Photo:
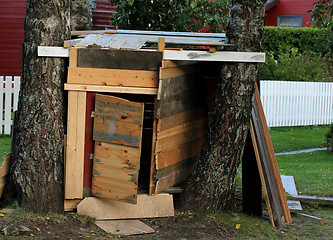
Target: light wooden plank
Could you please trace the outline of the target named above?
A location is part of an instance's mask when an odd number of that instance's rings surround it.
[[[43,46],[38,46],[38,56],[41,57],[69,57],[70,53],[68,48],[61,47]]]
[[[82,200],[82,199],[66,200],[65,198],[64,203],[64,210],[65,212],[74,211],[77,207],[77,206]]]
[[[157,95],[157,88],[146,88],[132,87],[112,86],[105,86],[91,85],[71,84],[65,84],[64,87],[65,90],[79,91],[96,92],[103,92],[118,93],[139,94],[153,95]]]
[[[179,146],[175,148],[164,151],[157,153],[155,157],[156,163],[156,169],[158,170],[172,165],[184,160],[191,158],[200,154],[201,148],[204,141],[204,139],[198,139],[193,141],[192,141]]]
[[[190,122],[170,129],[159,132],[157,136],[156,151],[157,152],[165,151],[176,147],[188,142],[198,139],[204,138],[207,124],[207,120],[205,119],[199,119],[196,121]]]
[[[159,77],[161,79],[165,79],[169,78],[176,77],[193,73],[197,73],[200,72],[200,64],[196,63],[192,64],[184,65],[178,67],[170,68],[160,68],[160,72]]]
[[[210,53],[206,51],[183,51],[165,50],[164,55],[164,59],[167,60],[187,60],[194,61],[192,60],[201,61],[208,61],[229,62],[265,62],[265,53],[255,52],[234,52],[220,51],[212,53]]]
[[[155,97],[154,102],[154,115],[153,120],[154,120],[153,124],[152,141],[151,159],[150,164],[150,168],[149,187],[149,195],[152,195],[155,191],[155,186],[156,180],[154,176],[155,176],[155,157],[156,147],[157,133],[158,121],[156,117],[157,115],[157,104],[158,100],[157,97]]]
[[[160,67],[164,68],[168,68],[179,67],[185,65],[195,64],[197,62],[193,61],[177,61],[165,60],[167,61],[162,61],[162,66]]]
[[[68,91],[68,104],[67,127],[67,143],[66,156],[65,171],[66,169],[65,176],[65,199],[73,199],[82,197],[80,196],[76,196],[75,187],[75,179],[76,159],[77,143],[76,145],[77,126],[76,128],[78,109],[77,110],[78,102],[78,92],[74,91]]]
[[[138,195],[137,200],[137,204],[131,204],[115,201],[108,199],[90,197],[86,198],[78,205],[77,209],[79,214],[83,214],[97,219],[97,220],[120,219],[131,219],[146,218],[163,217],[167,217],[174,216],[174,212],[173,199],[172,195],[168,194],[159,194],[151,196],[145,195]]]
[[[73,68],[69,67],[68,72],[68,79],[67,83],[80,84],[87,84],[107,86],[116,86],[139,87],[149,87],[158,88],[158,71],[133,70],[113,69],[107,69],[85,68]]]
[[[5,186],[6,180],[6,176],[8,173],[10,164],[11,154],[11,153],[4,155],[3,161],[0,166],[0,199],[1,197]]]
[[[151,228],[139,220],[106,220],[102,221],[96,221],[95,224],[106,232],[109,233],[118,235],[122,235],[126,236],[131,235],[146,234],[155,232],[155,230]]]
[[[69,67],[77,67],[78,61],[78,49],[76,48],[71,48],[70,50],[70,54]]]
[[[318,197],[314,196],[298,195],[288,195],[285,197],[289,200],[303,201],[310,202],[323,203],[327,203],[332,204],[333,202],[333,198],[331,197]]]
[[[293,215],[299,218],[304,219],[310,221],[316,222],[320,225],[324,225],[324,220],[321,218],[306,214],[302,213],[293,213]]]

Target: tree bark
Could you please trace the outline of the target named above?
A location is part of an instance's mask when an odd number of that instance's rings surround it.
[[[14,192],[14,196],[22,206],[35,211],[44,211],[63,212],[63,200],[64,144],[65,111],[64,86],[66,63],[64,58],[49,58],[37,56],[37,46],[63,46],[64,40],[70,39],[69,18],[70,0],[28,0],[25,24],[25,36],[23,48],[23,60],[21,84],[18,107],[15,117],[12,147],[12,158],[10,170],[10,182]]]
[[[92,29],[92,10],[91,1],[89,0],[72,0],[71,3],[71,8],[70,13],[71,15],[70,19],[71,25],[71,29],[72,31],[77,30],[88,30]]]
[[[216,93],[212,111],[209,118],[209,123],[205,141],[198,161],[193,172],[186,185],[182,198],[183,207],[198,208],[219,211],[227,209],[231,198],[231,193],[234,187],[237,172],[242,156],[246,138],[249,128],[253,98],[255,87],[255,83],[259,76],[259,63],[226,63],[221,66],[221,77],[217,85]],[[263,28],[265,4],[266,0],[232,0],[230,8],[229,18],[226,31],[227,43],[234,44],[237,51],[254,52],[259,52]]]

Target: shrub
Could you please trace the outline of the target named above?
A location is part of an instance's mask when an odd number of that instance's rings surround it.
[[[326,142],[325,146],[326,146],[328,150],[333,152],[333,121],[330,126],[330,128],[328,132],[325,136],[325,142]]]

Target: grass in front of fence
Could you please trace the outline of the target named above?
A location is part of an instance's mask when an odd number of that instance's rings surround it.
[[[11,152],[11,136],[7,135],[1,135],[0,133],[0,163],[3,162],[3,157],[7,154]]]
[[[329,125],[322,125],[320,126],[316,126],[294,127],[275,127],[270,129],[270,133],[274,148],[276,153],[283,152],[314,148],[324,148],[324,143],[325,135],[329,129]]]
[[[281,175],[285,175],[294,176],[294,177],[299,195],[304,195],[333,197],[333,173],[332,175],[333,167],[333,153],[328,151],[323,150],[309,153],[292,154],[288,155],[282,155],[276,156]]]

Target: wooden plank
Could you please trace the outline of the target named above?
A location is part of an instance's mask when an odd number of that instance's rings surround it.
[[[83,214],[97,219],[97,220],[120,219],[133,219],[144,218],[165,217],[174,216],[174,212],[173,199],[172,195],[166,194],[159,194],[151,196],[145,195],[138,195],[137,200],[137,204],[131,204],[120,202],[115,201],[108,199],[90,197],[86,198],[79,204],[77,209],[79,214]]]
[[[78,107],[78,92],[74,91],[68,91],[68,103],[67,126],[67,145],[66,152],[65,175],[65,199],[70,199],[81,198],[81,196],[76,196],[75,185],[75,180],[76,158],[76,149],[77,145],[76,143],[77,129],[76,125],[77,121]]]
[[[331,197],[318,197],[314,196],[298,195],[288,195],[285,197],[289,200],[302,201],[310,202],[323,203],[327,203],[332,204],[333,202],[333,198]]]
[[[157,170],[170,166],[179,162],[196,156],[200,154],[201,148],[204,141],[204,139],[198,139],[193,141],[192,141],[179,146],[175,148],[160,152],[155,155],[156,167]]]
[[[281,175],[281,178],[283,186],[287,195],[298,195],[296,188],[295,182],[293,176],[289,176]],[[287,200],[289,201],[287,201],[289,209],[292,212],[302,212],[302,207],[300,201]]]
[[[65,199],[64,202],[64,210],[65,212],[74,211],[77,207],[77,206],[82,200],[83,199],[79,199],[69,200]]]
[[[143,120],[144,107],[142,103],[133,102],[123,99],[115,97],[101,95],[97,93],[95,103],[95,108],[94,129],[93,138],[94,140],[125,145],[129,146],[140,147],[141,145],[142,124]]]
[[[149,195],[152,195],[155,191],[155,185],[156,181],[154,177],[155,175],[155,155],[156,149],[157,133],[158,121],[156,115],[157,117],[157,98],[155,98],[154,101],[154,115],[153,120],[154,120],[153,124],[152,141],[151,155],[150,162],[150,167],[149,186]]]
[[[71,84],[65,84],[64,87],[65,90],[79,91],[96,92],[120,93],[137,94],[153,95],[157,95],[157,88],[146,88],[132,87],[112,86],[107,86],[91,85]]]
[[[38,56],[41,57],[69,57],[70,53],[68,48],[60,47],[42,46],[38,46]]]
[[[250,123],[250,132],[254,149],[255,154],[261,182],[263,189],[264,196],[265,200],[269,215],[270,222],[273,228],[274,227],[275,227],[274,217],[273,213],[272,208],[269,197],[264,174],[263,171],[263,165],[262,167],[260,156],[256,138],[254,129],[253,125],[253,121],[251,118]]]
[[[258,118],[260,119],[261,125],[269,156],[270,163],[270,167],[272,168],[274,178],[277,188],[283,211],[286,223],[292,223],[292,221],[286,198],[283,187],[281,179],[279,170],[276,159],[272,142],[270,136],[262,105],[260,98],[260,95],[258,86],[256,84],[255,95],[255,100],[258,112],[259,113]]]
[[[71,48],[70,50],[70,54],[69,67],[77,67],[78,61],[78,49],[76,48]]]
[[[207,124],[207,120],[205,119],[197,119],[199,120],[187,123],[186,123],[170,129],[159,132],[157,136],[156,148],[156,152],[159,152],[168,150],[176,147],[188,142],[203,138],[205,137],[205,132]]]
[[[125,236],[143,234],[153,233],[156,231],[139,220],[105,220],[103,221],[96,221],[95,224],[106,232],[109,233],[119,235],[123,235]]]
[[[184,169],[189,169],[188,171],[193,168],[198,156],[197,156],[190,158],[176,163],[167,167],[157,170],[155,174],[155,178],[157,179],[161,179],[178,171],[180,171]]]
[[[136,203],[138,179],[138,174],[140,166],[140,148],[136,148],[114,144],[100,142],[95,143],[95,148],[93,168],[92,191],[93,196],[101,197],[131,203]]]
[[[11,154],[10,152],[9,154],[7,154],[3,157],[3,161],[0,166],[0,199],[1,197],[5,186],[6,180],[6,176],[8,173],[10,164]]]
[[[188,122],[193,121],[199,118],[204,118],[206,117],[206,113],[204,112],[203,108],[196,108],[198,109],[193,109],[181,112],[180,113],[159,119],[158,124],[158,131],[162,131],[184,124]]]
[[[320,225],[324,225],[324,220],[321,218],[317,217],[302,213],[293,213],[293,215],[299,218],[304,219],[310,221],[316,222]]]
[[[75,68],[69,67],[68,72],[68,78],[67,83],[80,84],[87,84],[107,86],[116,86],[139,87],[149,87],[158,88],[158,71],[134,70],[112,69],[83,68]]]
[[[184,65],[178,67],[172,68],[160,68],[160,72],[159,77],[161,79],[165,79],[169,78],[176,77],[193,73],[197,73],[200,72],[200,64],[196,63],[192,64]]]
[[[167,60],[187,60],[194,61],[192,60],[201,61],[206,61],[229,62],[265,62],[265,53],[257,52],[234,52],[220,51],[212,53],[210,53],[206,51],[181,51],[169,50],[165,50],[164,55],[164,59]]]
[[[185,65],[189,65],[197,63],[194,61],[177,61],[165,60],[167,61],[162,61],[162,69],[164,68],[168,68],[179,67]]]
[[[126,42],[121,46],[121,49],[130,50],[140,50],[146,43],[146,39],[144,38],[127,38]]]
[[[159,37],[158,42],[158,51],[162,53],[162,59],[163,59],[165,47],[165,38],[163,37]]]
[[[159,52],[134,51],[124,50],[93,49],[86,48],[81,48],[78,52],[78,67],[89,68],[121,69],[144,70],[158,71],[161,64],[162,58],[162,54]]]

